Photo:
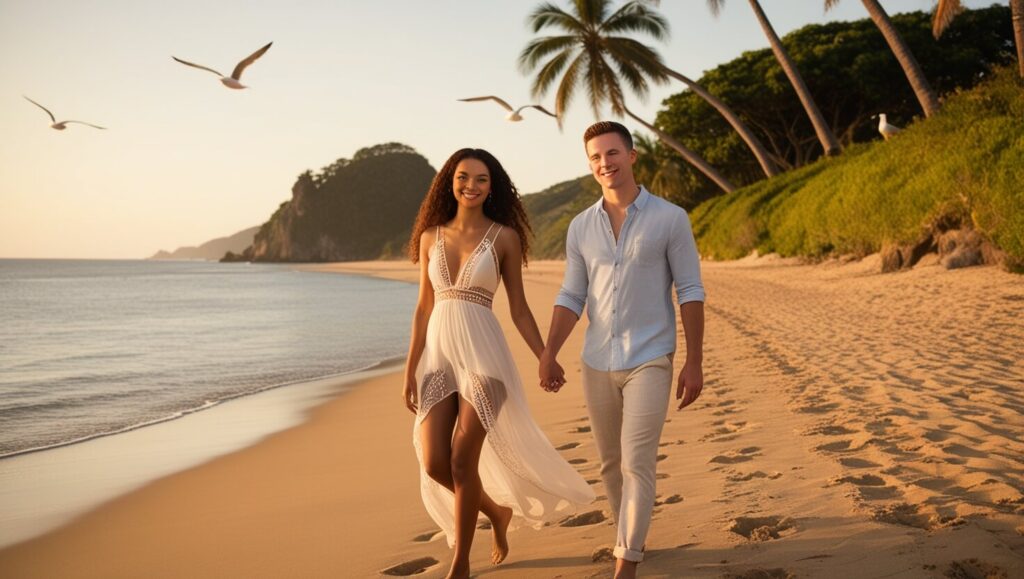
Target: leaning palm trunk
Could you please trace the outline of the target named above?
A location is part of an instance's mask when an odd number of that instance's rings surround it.
[[[1010,0],[1011,12],[1017,53],[1020,77],[1024,79],[1024,0]]]
[[[841,150],[841,146],[818,108],[801,76],[759,4],[758,0],[750,0],[751,5],[770,43],[772,49],[783,70],[793,86],[815,130],[817,136],[824,149],[826,155],[830,156],[838,154]]]
[[[682,74],[670,69],[666,68],[665,73],[682,82],[696,94],[717,110],[738,133],[754,154],[766,176],[770,177],[779,174],[779,170],[771,159],[767,150],[754,134],[725,103],[710,93],[699,84]]]
[[[701,157],[691,150],[686,147],[663,131],[639,117],[627,108],[622,107],[626,114],[652,132],[667,145],[677,152],[689,163],[695,167],[727,193],[731,193],[735,188],[729,181]]]
[[[877,0],[863,0],[863,3],[872,19],[883,35],[904,71],[927,118],[939,110],[939,104],[936,96],[914,56],[893,25],[887,14]]]

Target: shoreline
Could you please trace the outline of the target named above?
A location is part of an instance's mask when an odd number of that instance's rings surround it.
[[[333,380],[348,381],[349,377],[366,372],[372,372],[378,368],[399,364],[403,358],[395,357],[382,360],[363,367],[318,377],[291,381],[268,385],[249,391],[236,393],[213,401],[207,401],[202,405],[177,411],[170,415],[130,425],[119,429],[91,434],[74,439],[36,447],[31,447],[0,454],[0,466],[6,459],[58,449],[88,442],[94,440],[131,432],[137,430],[184,418],[195,413],[210,410],[237,399],[253,396],[275,389]]]
[[[283,383],[236,395],[164,418],[114,431],[43,447],[18,451],[0,457],[0,545],[6,548],[50,532],[107,503],[162,478],[195,468],[220,457],[255,445],[273,434],[302,424],[315,407],[341,396],[378,376],[398,373],[404,360],[390,358],[362,368],[312,379]],[[58,488],[52,482],[66,477],[88,483],[69,492],[65,487]],[[134,459],[126,465],[125,458],[134,455]],[[147,456],[139,456],[143,447]]]

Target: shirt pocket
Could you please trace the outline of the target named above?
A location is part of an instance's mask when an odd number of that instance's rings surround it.
[[[638,236],[632,240],[630,251],[630,257],[641,265],[649,266],[665,262],[665,256],[664,245],[658,242],[659,240],[653,239],[648,236]]]

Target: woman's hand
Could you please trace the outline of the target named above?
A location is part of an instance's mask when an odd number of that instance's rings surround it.
[[[546,351],[541,355],[539,362],[539,375],[541,388],[549,392],[558,392],[565,383],[565,374],[564,370],[554,357]]]
[[[418,389],[415,377],[407,377],[405,381],[405,385],[403,389],[403,399],[406,406],[413,414],[418,414]]]

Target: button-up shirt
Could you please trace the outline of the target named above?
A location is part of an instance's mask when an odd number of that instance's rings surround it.
[[[573,219],[567,233],[564,282],[554,304],[572,310],[579,318],[586,305],[589,323],[585,338],[583,361],[592,368],[611,371],[635,368],[646,362],[675,351],[676,335],[674,301],[680,304],[692,301],[704,301],[705,295],[700,273],[699,259],[688,215],[683,209],[650,193],[642,186],[639,195],[629,207],[617,242],[601,199]]]

